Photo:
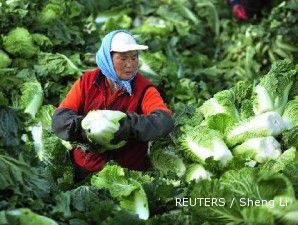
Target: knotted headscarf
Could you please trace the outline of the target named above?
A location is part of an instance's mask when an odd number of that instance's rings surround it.
[[[109,78],[113,82],[119,87],[124,89],[126,91],[131,95],[132,93],[131,82],[135,76],[136,76],[137,72],[135,72],[130,80],[120,80],[114,68],[113,64],[110,49],[111,51],[111,45],[112,39],[114,35],[120,32],[124,32],[129,34],[132,35],[130,33],[124,30],[116,30],[107,34],[103,39],[100,47],[96,54],[96,62],[101,71],[105,77]]]

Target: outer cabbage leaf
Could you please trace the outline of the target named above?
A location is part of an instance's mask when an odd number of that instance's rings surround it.
[[[239,114],[235,106],[235,95],[233,91],[228,90],[224,90],[215,94],[214,97],[204,102],[202,106],[201,105],[200,110],[203,114],[206,119],[210,116],[215,115],[221,113],[227,114],[234,118],[237,122],[239,119]]]
[[[287,147],[288,148],[290,148],[292,146],[298,149],[298,126],[293,127],[292,129],[284,131],[282,134],[282,137],[283,145]]]
[[[200,124],[203,126],[207,125],[206,126],[211,129],[217,130],[223,134],[225,134],[227,130],[231,128],[237,122],[233,116],[223,113],[220,113],[215,115],[210,116],[204,121]]]
[[[24,130],[24,124],[25,118],[24,113],[23,113],[18,110],[8,107],[4,106],[0,106],[0,146],[10,147],[10,148],[14,146],[16,147],[20,145],[21,143],[21,136]]]
[[[294,127],[294,126],[298,126],[298,96],[296,96],[296,98],[288,102],[285,109],[283,114],[282,117],[284,121],[287,128],[288,129],[290,129]]]
[[[4,51],[0,50],[0,69],[3,68],[7,68],[11,63],[11,59],[9,57]]]
[[[149,208],[148,203],[147,196],[141,185],[136,182],[136,186],[137,184],[139,187],[139,188],[132,192],[132,194],[126,197],[123,197],[120,202],[120,206],[125,209],[129,211],[138,215],[140,219],[147,220],[149,217]]]
[[[22,92],[20,99],[18,99],[16,103],[15,101],[16,106],[20,107],[20,108],[24,109],[24,112],[30,114],[32,118],[35,118],[35,116],[42,104],[43,100],[43,90],[41,84],[36,80],[31,80],[33,81],[28,81],[23,84],[21,88],[21,92]]]
[[[288,95],[293,83],[293,78],[296,73],[296,71],[292,69],[293,67],[292,63],[288,60],[283,60],[281,61],[277,61],[273,63],[271,68],[269,72],[265,76],[260,79],[260,83],[255,87],[254,92],[255,94],[253,100],[253,110],[256,115],[269,111],[275,111],[282,114],[288,100]]]
[[[58,5],[60,4],[51,3],[51,2],[47,4],[43,7],[43,8],[39,16],[39,19],[40,23],[45,24],[50,24],[62,18],[64,13],[65,13],[65,9],[63,8],[64,4]]]
[[[192,182],[190,181],[195,180],[197,182],[201,180],[210,180],[210,179],[212,175],[210,172],[205,169],[202,165],[198,164],[192,164],[188,166],[187,169],[185,177],[186,182]]]
[[[157,149],[155,150],[150,152],[150,160],[155,170],[159,171],[162,175],[174,174],[180,177],[184,175],[186,168],[182,159],[172,151],[164,149]]]
[[[203,127],[198,126],[186,131],[181,138],[182,145],[184,149],[183,150],[186,156],[195,161],[203,163],[208,158],[212,156],[214,160],[219,161],[224,165],[233,157],[230,151],[223,140],[222,135],[218,131]]]
[[[91,181],[91,185],[92,185],[100,189],[105,189],[109,191],[112,197],[117,198],[120,202],[120,206],[125,209],[133,213],[138,215],[140,219],[144,219],[145,220],[149,218],[149,213],[148,202],[146,194],[142,187],[141,183],[134,179],[127,176],[124,169],[117,165],[106,165],[103,170],[92,176]]]
[[[101,171],[91,177],[91,185],[96,187],[100,189],[108,189],[112,197],[116,197],[116,198],[125,196],[129,196],[132,192],[138,188],[138,186],[134,183],[130,183],[128,179],[126,178],[125,174],[124,169],[119,166],[115,165],[106,165]]]

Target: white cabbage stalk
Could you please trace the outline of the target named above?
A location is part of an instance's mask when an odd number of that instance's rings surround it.
[[[86,134],[86,135],[90,142],[102,145],[104,147],[107,149],[113,149],[118,148],[124,146],[125,142],[126,141],[122,141],[113,146],[110,142],[114,139],[114,134],[118,131],[120,126],[119,121],[127,115],[121,111],[103,110],[96,110],[94,111],[90,111],[87,115],[82,121],[81,125]]]
[[[254,117],[246,121],[239,124],[238,124],[227,132],[226,139],[228,144],[232,146],[238,144],[238,143],[242,143],[246,140],[255,137],[275,136],[279,135],[285,128],[285,125],[283,120],[279,114],[277,112],[271,111],[272,112],[267,112]]]
[[[252,168],[256,166],[257,162],[253,160],[252,160],[248,162],[243,163],[247,166],[250,167],[252,167]]]
[[[248,159],[258,161],[256,162],[262,163],[268,160],[275,159],[276,159],[281,155],[281,151],[280,144],[274,137],[271,136],[267,137],[253,138],[246,141],[242,144],[235,147],[233,151],[234,155],[243,155],[248,157]]]
[[[43,90],[40,83],[37,81],[28,81],[30,82],[25,82],[22,86],[21,90],[22,94],[20,100],[21,107],[24,108],[24,112],[30,114],[32,118],[34,118],[42,104],[43,100]]]
[[[200,111],[204,116],[206,118],[210,117],[210,116],[223,113],[232,116],[235,120],[239,120],[239,114],[235,106],[235,96],[234,92],[228,90],[224,90],[215,94],[212,98],[204,102],[202,106],[200,107]]]
[[[43,130],[41,122],[38,123],[33,126],[29,127],[29,130],[31,130],[32,137],[34,142],[34,147],[39,159],[42,161],[46,158],[47,158],[44,154],[43,148],[44,150],[44,144],[42,136],[43,134]]]
[[[255,91],[257,95],[257,100],[258,104],[257,105],[253,105],[253,112],[257,115],[261,114],[265,112],[270,111],[274,109],[274,104],[271,98],[271,97],[268,92],[263,86],[259,85],[258,84],[255,88]]]
[[[210,172],[205,169],[202,165],[198,164],[193,164],[188,167],[185,178],[186,182],[192,182],[190,181],[195,180],[197,182],[201,180],[210,180],[212,175]]]
[[[135,201],[134,200],[135,207],[135,211],[137,215],[138,215],[140,219],[147,220],[149,218],[149,214],[148,201],[145,192],[142,190],[138,191],[135,191],[134,195]]]
[[[221,113],[225,113],[225,109],[224,108],[215,98],[212,98],[204,102],[204,104],[202,108],[202,110],[205,116],[206,115],[210,115],[207,113],[211,113],[211,115],[213,115]],[[213,110],[209,112],[208,112],[208,108],[211,109]]]
[[[223,141],[215,139],[212,141],[212,145],[208,147],[203,146],[199,143],[190,138],[189,137],[186,141],[193,154],[197,156],[199,158],[204,161],[209,157],[213,157],[214,160],[219,161],[224,165],[232,158],[232,155],[230,151]]]

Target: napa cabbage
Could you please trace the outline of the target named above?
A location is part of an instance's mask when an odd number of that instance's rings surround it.
[[[32,36],[31,35],[28,30],[22,27],[17,27],[12,30],[5,36],[3,38],[3,45],[5,50],[9,53],[16,57],[29,58],[37,54],[38,49],[39,48],[34,45]]]
[[[125,170],[121,167],[117,165],[106,165],[101,171],[93,175],[91,179],[91,185],[99,189],[103,189],[108,190],[112,197],[116,198],[120,202],[120,206],[125,209],[134,214],[138,215],[140,219],[147,220],[149,217],[149,209],[147,196],[143,188],[141,183],[136,179],[129,177]]]
[[[226,134],[226,142],[229,146],[233,146],[237,144],[242,143],[246,140],[252,138],[256,137],[277,136],[285,129],[285,125],[281,116],[276,112],[272,111],[268,112],[250,118],[244,121],[240,122],[228,130]]]
[[[211,129],[217,130],[221,132],[223,134],[236,123],[235,118],[234,118],[227,114],[221,113],[218,114],[210,116],[201,123],[202,126],[206,126]]]
[[[13,99],[13,105],[15,108],[19,108],[23,110],[26,113],[30,114],[31,118],[34,119],[43,102],[44,93],[41,84],[36,79],[32,79],[32,80],[24,82],[21,86],[21,94],[20,96]]]
[[[63,6],[65,5],[56,3],[54,1],[47,4],[43,7],[41,12],[39,16],[39,22],[43,24],[50,24],[62,18],[65,10]]]
[[[187,169],[185,177],[186,182],[191,182],[193,180],[197,182],[201,180],[210,180],[212,175],[210,172],[205,169],[202,165],[198,164],[192,164],[188,166]]]
[[[7,68],[11,63],[11,59],[9,57],[4,51],[0,50],[0,69],[3,68]]]
[[[137,215],[140,219],[147,220],[149,217],[149,213],[148,200],[146,194],[144,190],[140,184],[138,184],[139,188],[137,190],[133,191],[131,195],[127,197],[123,197],[121,201],[120,202],[120,206],[125,209]]]
[[[124,146],[126,142],[123,140],[116,144],[111,144],[111,142],[114,138],[114,134],[118,131],[120,126],[119,122],[122,118],[126,117],[126,114],[120,111],[106,110],[94,110],[90,111],[82,121],[81,125],[88,139],[91,143],[98,144],[102,146],[106,149],[115,149]]]
[[[239,114],[235,106],[235,95],[233,91],[228,90],[224,90],[217,93],[210,99],[204,102],[200,109],[200,110],[206,119],[210,116],[218,114],[227,114],[234,118],[236,119],[234,120],[239,120]]]
[[[289,130],[284,131],[282,134],[282,140],[285,147],[290,148],[292,146],[298,149],[298,125],[296,126],[295,126]]]
[[[53,44],[51,40],[46,36],[42,34],[36,33],[34,34],[32,34],[32,38],[34,43],[35,44],[41,48],[43,50],[50,50],[52,48]]]
[[[175,174],[179,177],[183,176],[185,172],[186,168],[184,163],[182,159],[172,151],[164,149],[157,149],[155,150],[150,152],[150,160],[152,164],[153,167],[162,174],[165,175],[172,174],[170,173]]]
[[[254,89],[253,106],[253,110],[256,115],[262,114],[262,113],[270,111],[275,111],[282,114],[288,100],[288,95],[293,83],[293,78],[296,73],[290,60],[284,59],[286,60],[282,60],[274,62],[269,72],[265,76],[261,78],[259,83]]]
[[[184,149],[183,149],[186,156],[195,161],[203,163],[207,158],[212,157],[216,161],[220,161],[224,165],[232,158],[232,154],[226,145],[220,132],[204,127],[197,126],[192,129],[187,130],[181,138],[182,145]]]
[[[253,160],[257,162],[262,163],[268,160],[273,159],[277,159],[281,154],[281,147],[279,143],[274,137],[270,136],[266,137],[264,137],[252,138],[247,140],[243,143],[240,145],[236,146],[233,150],[233,155],[236,155],[246,159],[247,160]]]

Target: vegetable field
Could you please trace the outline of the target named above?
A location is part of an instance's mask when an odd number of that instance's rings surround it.
[[[183,225],[298,224],[298,11],[298,0],[274,1],[262,11],[261,16],[242,22],[235,20],[230,9],[224,0],[154,0],[150,1],[114,0],[0,0],[0,225],[85,225],[92,224],[115,225],[158,224]],[[128,170],[111,161],[101,171],[90,176],[80,183],[74,182],[74,171],[68,154],[76,143],[63,141],[54,135],[51,128],[51,116],[74,82],[85,72],[96,68],[95,55],[105,34],[114,29],[127,29],[133,33],[138,42],[148,45],[149,49],[139,54],[139,71],[154,83],[173,112],[176,127],[168,136],[150,144],[149,154],[151,166],[146,172]]]

